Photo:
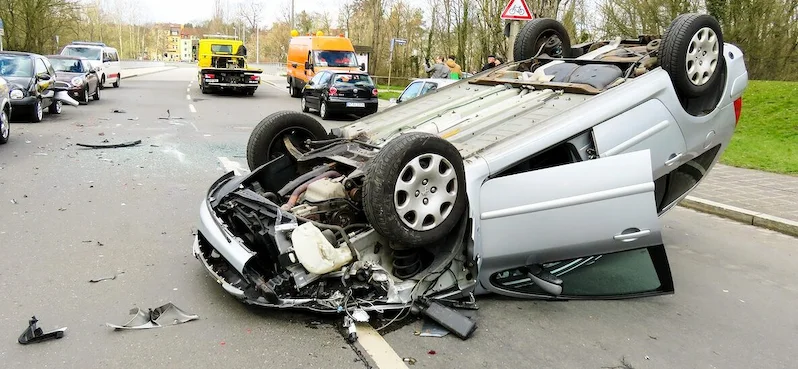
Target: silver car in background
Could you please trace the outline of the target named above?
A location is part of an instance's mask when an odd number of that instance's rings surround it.
[[[660,216],[677,204],[706,176],[728,145],[741,112],[741,96],[749,80],[741,49],[723,41],[719,23],[709,15],[685,14],[675,19],[664,34],[628,40],[619,38],[572,46],[563,25],[552,19],[536,19],[525,24],[514,45],[515,60],[407,101],[328,133],[314,118],[295,112],[279,112],[264,118],[251,134],[246,156],[252,172],[244,176],[225,175],[213,184],[202,203],[194,253],[223,288],[246,303],[277,308],[295,308],[350,315],[358,311],[405,310],[418,303],[428,308],[434,302],[451,306],[474,305],[474,295],[493,293],[522,298],[560,299],[641,297],[675,292],[661,233]]]

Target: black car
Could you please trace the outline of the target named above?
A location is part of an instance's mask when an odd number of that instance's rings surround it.
[[[3,51],[0,55],[0,76],[7,80],[11,86],[9,95],[11,100],[12,112],[16,117],[20,115],[27,116],[32,122],[40,122],[43,118],[44,109],[48,109],[51,114],[61,114],[62,103],[54,98],[55,72],[50,62],[46,57],[37,54],[21,52]]]
[[[340,113],[355,114],[361,116],[365,116],[375,113],[378,108],[378,92],[373,81],[366,72],[358,72],[324,70],[317,74],[304,86],[301,100],[302,112],[308,112],[312,109],[317,109],[322,119],[328,119],[331,114]]]
[[[56,55],[52,55],[47,57],[51,62],[56,72],[56,80],[62,82],[69,84],[68,95],[82,104],[88,104],[91,98],[98,101],[100,98],[100,79],[97,74],[97,70],[92,67],[88,59],[81,57]]]

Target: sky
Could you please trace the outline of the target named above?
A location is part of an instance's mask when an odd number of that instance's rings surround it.
[[[212,16],[215,0],[135,0],[150,21],[179,23],[183,24],[208,19]],[[339,9],[346,1],[336,0],[332,1],[318,0],[295,0],[295,12],[299,13],[303,10],[310,12],[329,12],[333,23],[337,22]],[[290,0],[260,0],[264,6],[262,17],[265,25],[269,25],[280,17],[283,7],[290,7]],[[408,3],[417,6],[422,6],[427,2],[423,0],[404,0]],[[237,12],[236,0],[221,0],[230,3],[230,12]]]

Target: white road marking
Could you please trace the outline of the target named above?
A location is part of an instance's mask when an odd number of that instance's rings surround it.
[[[191,126],[195,129],[196,132],[199,132],[199,130],[195,124],[193,123],[195,122],[190,122]]]
[[[266,84],[276,89],[281,91],[285,91],[286,89],[286,87],[279,87],[274,83],[270,81],[262,81]]]
[[[190,88],[189,86],[186,90],[187,93],[190,92]]]
[[[367,323],[356,323],[358,339],[358,343],[364,348],[375,363],[376,367],[381,369],[396,368],[401,368],[406,369],[408,368],[401,357],[397,354],[378,332],[372,326]]]
[[[189,109],[192,113],[196,113],[197,111],[194,105],[193,104],[189,104]]]
[[[189,94],[187,94],[186,97],[187,100],[191,100],[191,98]]]
[[[218,157],[218,159],[221,164],[223,168],[226,172],[233,171],[236,175],[240,175],[244,174],[249,173],[248,169],[242,166],[239,162],[230,160],[226,157]]]

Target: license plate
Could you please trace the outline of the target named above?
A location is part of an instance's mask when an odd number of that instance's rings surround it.
[[[345,106],[350,107],[365,107],[365,103],[359,102],[349,102],[345,104],[347,105]]]

